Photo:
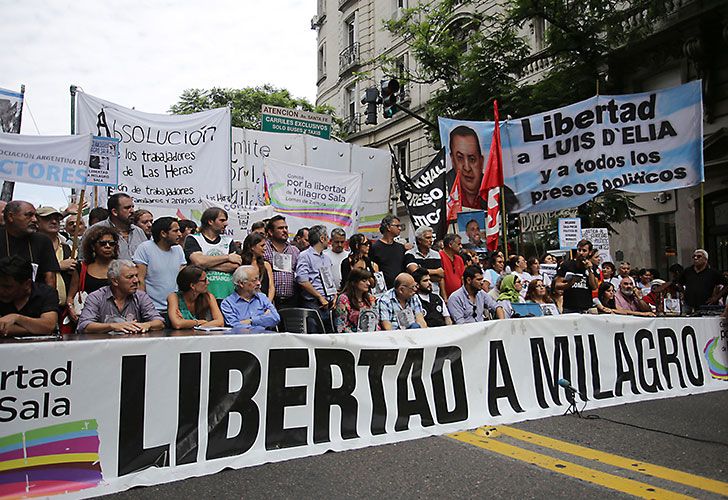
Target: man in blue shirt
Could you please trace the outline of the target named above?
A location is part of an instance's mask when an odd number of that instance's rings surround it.
[[[162,217],[154,221],[151,228],[153,239],[143,243],[136,249],[133,260],[139,272],[139,289],[147,292],[154,304],[156,309],[164,315],[167,310],[167,296],[172,292],[177,291],[176,279],[179,272],[186,262],[183,250],[179,245],[180,239],[180,231],[178,219],[171,217]]]
[[[226,324],[233,327],[240,326],[260,327],[270,330],[274,330],[279,322],[280,317],[275,307],[269,300],[266,295],[260,292],[260,280],[257,266],[245,265],[239,267],[233,274],[233,282],[235,286],[235,292],[222,301],[221,308]]]
[[[407,273],[400,273],[395,279],[393,288],[384,293],[377,301],[376,307],[382,330],[396,330],[401,329],[424,328],[428,326],[424,318],[424,311],[420,300],[417,294],[418,287],[413,277]]]
[[[490,311],[492,315],[499,319],[505,318],[505,313],[503,307],[496,302],[492,297],[482,290],[483,284],[483,279],[482,270],[477,266],[472,265],[465,268],[463,275],[463,285],[449,296],[447,304],[452,320],[456,324],[462,324],[479,322],[487,319],[484,313],[486,308]]]
[[[334,302],[337,287],[333,277],[332,261],[324,252],[328,245],[329,240],[326,227],[322,225],[315,225],[308,230],[310,247],[300,253],[295,270],[296,280],[302,289],[303,301],[303,308],[317,310],[321,318],[327,333],[334,332],[331,320],[331,308]],[[311,322],[309,333],[320,333],[315,325]]]

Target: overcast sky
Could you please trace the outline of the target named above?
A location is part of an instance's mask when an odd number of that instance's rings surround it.
[[[89,94],[145,112],[165,113],[185,89],[220,87],[239,88],[267,83],[290,90],[294,96],[315,100],[316,86],[316,32],[310,29],[310,20],[316,12],[315,0],[222,1],[162,0],[127,0],[114,2],[81,0],[0,0],[3,28],[0,32],[0,87],[15,91],[26,84],[25,103],[21,133],[31,135],[64,135],[70,133],[70,85],[76,84]],[[41,204],[62,205],[66,201],[62,189],[17,184],[14,198]]]

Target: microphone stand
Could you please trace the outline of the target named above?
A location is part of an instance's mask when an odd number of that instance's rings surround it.
[[[564,414],[565,415],[571,414],[575,415],[579,418],[583,418],[581,412],[579,411],[575,397],[575,393],[568,389],[566,389],[566,398],[570,405],[569,406]]]

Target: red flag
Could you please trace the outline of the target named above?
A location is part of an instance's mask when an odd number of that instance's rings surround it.
[[[502,156],[502,152],[499,127],[499,119],[497,101],[494,101],[494,119],[495,125],[488,160],[479,193],[480,198],[487,201],[486,241],[488,250],[493,251],[497,249],[500,224],[500,189],[504,183],[503,177]]]
[[[450,221],[457,220],[457,214],[462,211],[462,202],[460,190],[460,173],[458,172],[451,188],[447,202],[447,220]]]

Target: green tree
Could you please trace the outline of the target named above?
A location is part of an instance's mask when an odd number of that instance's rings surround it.
[[[266,104],[289,108],[295,108],[334,116],[334,108],[330,106],[314,106],[306,98],[294,98],[287,89],[280,89],[267,84],[262,86],[239,89],[213,88],[209,90],[199,89],[188,89],[183,92],[178,102],[170,107],[170,112],[176,114],[187,114],[226,106],[230,105],[232,126],[259,130],[261,122],[261,105]],[[341,123],[335,117],[335,123]]]
[[[644,36],[652,29],[651,21],[661,14],[658,3],[648,0],[510,0],[501,10],[494,2],[482,0],[443,0],[438,2],[424,3],[408,10],[397,20],[384,22],[386,29],[403,39],[417,62],[416,69],[403,77],[406,81],[439,85],[426,105],[425,113],[432,122],[439,116],[471,120],[492,119],[492,100],[497,99],[501,116],[521,117],[566,105],[591,97],[599,90],[604,93],[612,90],[608,76],[611,54],[625,44]],[[633,196],[613,190],[579,207],[579,214],[587,220],[585,226],[606,227],[615,232],[612,224],[634,219],[639,207],[633,203]],[[523,34],[530,24],[543,19],[546,27],[544,48],[534,54]],[[524,78],[526,68],[541,61],[549,61],[539,80],[529,81]],[[383,56],[378,62],[386,73],[396,75],[393,57]],[[628,22],[636,13],[642,13],[640,24]],[[432,141],[439,146],[438,130],[431,130]]]

